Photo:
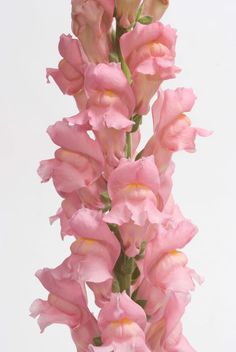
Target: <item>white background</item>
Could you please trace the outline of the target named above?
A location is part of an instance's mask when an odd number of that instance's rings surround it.
[[[22,351],[27,352],[55,351],[60,352],[75,351],[66,326],[55,326],[48,328],[42,336],[35,321],[28,317],[28,307],[36,297],[46,297],[46,293],[33,275],[38,268],[57,266],[69,253],[69,239],[64,242],[60,240],[58,223],[50,228],[47,217],[53,214],[59,206],[59,199],[51,184],[41,185],[36,172],[39,160],[50,158],[55,148],[45,132],[47,126],[64,117],[74,114],[76,110],[72,98],[62,96],[55,84],[47,85],[45,78],[45,66],[56,67],[59,58],[57,47],[59,34],[70,32],[70,0],[37,1],[33,0],[1,2],[0,83],[1,96],[0,115],[0,150],[1,158],[0,207],[1,228],[0,235],[1,248],[0,261],[0,348],[2,352]],[[184,321],[186,335],[198,352],[215,352],[236,351],[236,239],[235,229],[236,169],[235,165],[236,143],[236,97],[235,92],[236,38],[236,5],[235,0],[174,0],[162,21],[178,29],[177,63],[183,70],[176,80],[166,83],[165,87],[192,86],[198,97],[195,108],[190,115],[194,125],[214,130],[214,136],[197,141],[198,150],[196,154],[180,153],[176,158],[176,164],[174,194],[185,215],[198,225],[199,233],[186,250],[190,258],[190,265],[206,278],[205,283],[194,292],[192,301],[187,310]],[[145,140],[151,132],[151,117],[147,117],[144,126]]]

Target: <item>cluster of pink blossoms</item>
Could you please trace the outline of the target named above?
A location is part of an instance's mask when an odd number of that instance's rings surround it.
[[[59,219],[61,226],[61,236],[72,236],[71,255],[55,269],[44,268],[35,274],[49,293],[47,300],[38,299],[31,305],[31,315],[37,318],[42,331],[52,323],[68,324],[78,352],[189,352],[194,351],[182,333],[181,318],[190,299],[190,292],[201,279],[194,270],[188,267],[186,255],[181,250],[196,234],[197,228],[183,216],[171,193],[174,168],[171,155],[178,150],[195,151],[195,139],[197,135],[207,136],[209,132],[192,126],[187,114],[191,109],[196,99],[192,89],[160,90],[162,81],[175,77],[179,70],[175,65],[175,53],[176,31],[169,26],[163,25],[159,20],[168,5],[168,0],[72,0],[72,30],[75,36],[62,34],[59,43],[59,52],[62,57],[57,69],[47,69],[47,77],[53,79],[63,93],[74,97],[78,110],[76,115],[57,122],[48,128],[48,135],[58,147],[53,159],[41,161],[38,172],[44,182],[52,179],[55,189],[63,199],[60,209],[51,218],[51,222]],[[149,112],[151,99],[156,95],[156,100],[152,106],[153,126],[153,135],[143,149],[139,151],[141,117]],[[92,290],[100,312],[97,318],[88,310],[86,286]]]

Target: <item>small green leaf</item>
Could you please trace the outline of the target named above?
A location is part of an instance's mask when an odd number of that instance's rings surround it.
[[[100,336],[96,336],[98,337],[94,337],[93,340],[93,344],[96,346],[101,346],[102,345],[102,341]]]
[[[152,23],[152,17],[150,16],[142,16],[144,17],[140,17],[138,20],[139,23],[146,25]]]

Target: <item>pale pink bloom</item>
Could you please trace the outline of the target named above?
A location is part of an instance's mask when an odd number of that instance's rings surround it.
[[[57,84],[63,94],[72,95],[74,96],[79,107],[84,107],[84,100],[86,101],[83,88],[84,82],[84,70],[88,63],[88,60],[85,55],[81,49],[81,45],[77,39],[73,39],[71,35],[62,34],[60,38],[59,45],[59,51],[63,59],[60,61],[57,69],[51,68],[47,68],[47,77],[51,76]]]
[[[207,136],[212,133],[203,129],[191,127],[191,121],[184,113],[191,111],[196,98],[192,90],[193,89],[179,88],[174,90],[159,91],[158,97],[152,108],[154,133],[153,137],[148,142],[143,153],[145,156],[154,154],[156,163],[160,171],[164,171],[168,167],[173,153],[179,150],[185,150],[188,152],[195,152],[195,139],[197,135],[203,136]]]
[[[165,324],[164,320],[160,320],[160,321],[149,325],[149,326],[146,332],[146,338],[148,346],[150,347],[152,352],[161,352],[159,351],[168,352],[196,352],[190,345],[186,339],[182,334],[182,326],[180,322],[179,322],[168,337],[164,339]]]
[[[130,26],[134,21],[135,20],[137,11],[141,0],[131,0],[133,1],[127,0],[116,0],[116,11],[117,17],[119,20],[119,25],[124,28],[126,28]]]
[[[87,352],[89,348],[89,346],[93,341],[94,337],[96,337],[100,335],[99,328],[98,330],[97,322],[93,315],[90,313],[87,320],[73,329],[71,331],[72,338],[76,346],[77,350],[77,352]]]
[[[176,34],[176,31],[169,26],[164,26],[162,23],[158,22],[147,25],[137,24],[133,30],[121,36],[120,42],[122,54],[126,61],[132,74],[133,83],[132,86],[136,99],[136,112],[142,115],[148,113],[150,100],[156,92],[163,80],[174,78],[176,73],[180,70],[174,66]]]
[[[106,160],[111,167],[116,167],[120,159],[124,154],[125,136],[125,132],[129,131],[134,123],[130,119],[133,113],[135,105],[135,100],[133,92],[124,74],[121,69],[120,64],[110,63],[109,64],[89,65],[86,71],[85,76],[84,88],[88,99],[86,109],[74,116],[68,119],[68,121],[94,131],[95,135],[101,146]],[[138,138],[136,137],[137,143]]]
[[[126,140],[126,134],[125,129],[117,130],[119,129],[104,127],[97,131],[95,131],[96,139],[98,140],[104,155],[105,160],[106,162],[104,170],[106,179],[108,179],[109,175],[114,168],[119,164],[119,160],[123,157],[124,157],[124,151]]]
[[[201,283],[202,279],[191,269],[187,267],[187,257],[177,249],[184,247],[193,237],[197,233],[197,228],[188,220],[183,217],[178,208],[174,203],[171,198],[165,208],[165,212],[172,216],[166,222],[158,226],[158,230],[154,239],[148,243],[145,251],[145,255],[143,263],[144,271],[144,279],[139,288],[137,298],[148,300],[145,309],[146,313],[155,321],[161,318],[169,301],[173,294],[181,293],[188,298],[189,291],[194,289],[195,286],[194,281]]]
[[[156,246],[155,240],[152,241],[148,247],[146,251],[145,262],[144,266],[146,270],[145,272],[148,279],[152,284],[165,290],[168,290],[182,292],[188,292],[196,287],[193,279],[197,279],[197,281],[201,282],[201,278],[193,274],[193,270],[188,268],[187,265],[188,260],[185,254],[179,251],[175,250],[170,251],[165,254],[160,258],[154,258],[153,253],[151,246]],[[148,268],[151,270],[147,273]]]
[[[42,179],[42,182],[46,182],[52,177],[56,189],[62,196],[68,193],[71,193],[78,190],[83,187],[90,185],[98,179],[102,173],[104,161],[103,156],[97,141],[90,138],[87,133],[82,131],[76,126],[70,126],[64,121],[60,121],[48,128],[48,132],[54,143],[61,147],[61,148],[55,151],[55,159],[41,161],[38,172]]]
[[[103,217],[102,213],[94,210],[84,208],[77,211],[70,220],[71,229],[76,233],[77,240],[71,245],[71,251],[78,260],[78,270],[81,280],[91,282],[103,282],[113,277],[112,272],[120,253],[120,244],[116,237],[110,230],[106,223],[103,222]]]
[[[64,261],[61,265],[54,269],[47,269],[39,270],[36,275],[44,286],[49,292],[48,300],[46,301],[39,299],[33,302],[30,309],[31,313],[31,316],[35,317],[39,316],[38,322],[42,332],[48,325],[55,323],[60,323],[68,325],[71,330],[72,336],[76,344],[78,352],[83,352],[87,351],[88,345],[92,343],[93,337],[97,336],[99,333],[96,320],[87,308],[87,299],[84,284],[79,281],[73,263],[69,258]]]
[[[114,0],[72,0],[72,29],[73,33],[77,36],[82,44],[83,48],[87,55],[90,61],[96,63],[103,62],[108,60],[109,53],[111,49],[111,40],[109,32],[111,27],[114,9]]]
[[[196,352],[196,351],[189,343],[182,333],[182,324],[179,322],[169,336],[164,340],[163,345],[163,352],[176,352],[180,351],[187,352]]]
[[[108,181],[108,192],[112,201],[112,210],[103,218],[110,223],[115,223],[119,225],[130,222],[132,220],[136,225],[143,226],[147,220],[149,223],[160,223],[164,217],[158,208],[162,206],[163,201],[161,198],[159,173],[152,156],[135,161],[122,159],[119,165],[111,174]]]
[[[38,322],[42,333],[46,327],[52,324],[65,324],[69,326],[71,333],[73,339],[75,343],[77,348],[77,352],[86,352],[88,349],[88,345],[92,342],[94,337],[99,335],[99,332],[96,319],[94,317],[88,310],[86,307],[81,306],[81,302],[78,302],[78,305],[70,303],[62,299],[51,294],[50,293],[47,301],[39,299],[35,300],[32,304],[30,308],[31,316],[35,318],[39,315]]]
[[[88,282],[87,284],[89,288],[93,291],[95,298],[95,302],[97,306],[101,308],[103,305],[110,301],[110,299],[112,292],[112,286],[113,278],[111,279],[109,279],[103,282]]]
[[[109,63],[107,64],[104,63],[96,65],[90,64],[85,71],[85,76],[84,87],[88,100],[86,110],[68,120],[83,126],[88,122],[93,130],[97,131],[105,127],[109,128],[130,130],[133,123],[130,118],[133,113],[135,105],[135,98],[127,79],[121,69],[120,64],[114,63]]]
[[[148,242],[153,239],[156,235],[158,228],[156,224],[152,224],[148,222],[146,222],[143,226],[139,226],[137,225],[132,221],[128,222],[130,223],[125,223],[120,226],[119,228],[122,240],[123,245],[127,256],[132,257],[136,256],[140,251],[140,248],[143,241]]]
[[[122,293],[112,294],[110,301],[103,306],[99,314],[98,319],[98,325],[100,329],[101,333],[101,337],[104,345],[122,344],[126,342],[128,347],[135,340],[137,340],[138,344],[142,344],[144,352],[149,350],[145,347],[145,337],[144,330],[146,326],[146,316],[144,310],[137,304],[124,292]],[[121,351],[123,350],[117,347],[117,351]],[[134,351],[141,351],[138,348],[133,350]],[[127,351],[132,351],[131,349],[127,349]]]
[[[62,201],[61,206],[58,210],[56,214],[50,217],[50,224],[54,223],[54,221],[59,220],[61,228],[61,236],[63,240],[66,235],[72,235],[76,236],[70,225],[70,220],[74,213],[81,208],[85,206],[92,209],[103,209],[104,205],[100,198],[101,193],[106,192],[106,183],[102,176],[89,186],[80,188],[79,190],[65,195],[65,199]]]
[[[103,202],[102,202],[100,197],[102,193],[106,191],[106,182],[102,175],[96,181],[91,184],[91,185],[80,188],[78,191],[79,196],[84,206],[93,209],[102,209],[104,206]]]
[[[62,201],[61,206],[58,210],[56,214],[50,217],[50,222],[51,224],[58,219],[60,220],[61,232],[61,236],[63,240],[66,235],[74,235],[74,232],[71,227],[69,221],[73,214],[82,207],[81,201],[77,193],[75,192],[74,192],[70,194]]]
[[[153,21],[154,22],[160,19],[166,10],[169,4],[169,0],[144,0],[144,5],[142,13],[143,16],[151,16]]]

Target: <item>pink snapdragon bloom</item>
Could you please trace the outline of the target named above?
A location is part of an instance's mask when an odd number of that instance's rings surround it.
[[[119,20],[119,25],[124,28],[126,28],[130,26],[134,21],[135,20],[137,11],[141,0],[135,0],[131,1],[123,0],[116,0],[116,11],[117,17]]]
[[[113,269],[120,253],[120,244],[116,237],[110,230],[106,223],[103,222],[103,217],[102,213],[94,210],[83,208],[76,212],[73,216],[70,222],[71,227],[74,232],[78,234],[76,236],[77,240],[71,245],[71,250],[78,261],[78,269],[81,280],[91,282],[103,282],[113,277]]]
[[[174,66],[176,34],[176,31],[169,26],[164,26],[162,23],[158,22],[147,25],[144,25],[137,23],[136,27],[131,31],[122,35],[120,41],[120,43],[122,54],[126,61],[132,74],[133,83],[132,85],[136,99],[136,112],[142,115],[148,113],[150,100],[156,92],[162,81],[175,77],[175,73],[180,70]]]
[[[48,128],[48,132],[54,143],[61,147],[61,148],[55,151],[55,159],[41,161],[38,172],[42,179],[42,182],[46,182],[52,177],[56,189],[62,196],[68,193],[71,193],[91,184],[99,178],[102,172],[104,161],[103,156],[97,141],[90,138],[87,133],[82,131],[76,126],[70,126],[64,121],[60,121]]]
[[[114,9],[114,0],[72,0],[72,29],[73,33],[77,36],[82,44],[84,50],[88,57],[91,62],[97,63],[101,62],[108,61],[109,53],[112,47],[111,40],[109,32],[111,27]]]
[[[134,123],[129,119],[133,113],[135,105],[135,99],[131,88],[119,64],[114,63],[102,64],[104,63],[96,65],[90,64],[85,71],[85,76],[84,87],[88,100],[86,108],[87,109],[69,120],[83,126],[84,124],[88,123],[95,132],[105,127],[109,128],[130,130],[130,128]]]
[[[46,301],[39,299],[34,301],[30,308],[31,316],[35,318],[39,315],[38,322],[42,332],[48,325],[55,323],[65,324],[69,326],[75,343],[76,343],[78,352],[84,352],[88,346],[92,341],[93,337],[99,334],[96,320],[87,308],[87,301],[85,288],[83,284],[77,280],[74,274],[73,270],[67,258],[61,265],[54,269],[47,269],[39,270],[36,275],[43,285],[49,292],[48,300]]]
[[[159,351],[168,352],[196,352],[182,334],[182,324],[179,322],[175,327],[167,338],[163,338],[165,328],[165,324],[164,320],[160,320],[160,321],[149,325],[148,329],[146,331],[146,337],[147,343],[150,348],[152,352],[161,352]]]
[[[168,304],[170,304],[170,300],[176,299],[176,293],[181,293],[185,296],[177,296],[179,304],[175,306],[180,308],[181,314],[178,313],[180,317],[183,313],[186,303],[186,299],[189,295],[189,291],[195,289],[194,280],[201,283],[202,279],[191,269],[186,266],[187,262],[187,257],[177,249],[183,248],[195,236],[197,229],[190,221],[184,218],[179,209],[174,203],[171,197],[165,207],[165,212],[171,216],[164,224],[158,226],[158,230],[154,239],[147,245],[143,264],[144,278],[138,290],[137,295],[138,299],[143,299],[147,300],[145,307],[145,311],[150,317],[150,321],[156,321],[162,318]]]
[[[112,294],[110,301],[103,306],[98,317],[98,325],[100,329],[102,341],[104,345],[99,348],[91,347],[91,351],[109,351],[109,348],[115,351],[119,351],[150,352],[145,343],[145,337],[144,330],[146,326],[146,316],[142,308],[137,304],[124,292],[122,293]]]
[[[85,110],[74,116],[68,119],[68,121],[93,130],[97,139],[101,146],[106,160],[111,166],[116,167],[124,152],[125,136],[125,132],[129,131],[134,123],[130,119],[133,113],[135,105],[135,100],[133,92],[124,74],[121,69],[120,64],[110,63],[109,64],[89,65],[85,73],[84,87],[88,100]]]
[[[57,84],[63,94],[73,95],[76,101],[79,108],[83,107],[86,101],[86,97],[84,93],[83,87],[84,83],[84,71],[88,63],[88,59],[87,58],[81,49],[81,45],[77,39],[73,39],[71,35],[62,34],[60,37],[59,46],[59,52],[63,58],[59,63],[58,69],[50,68],[47,69],[47,77],[51,76]]]
[[[59,220],[61,228],[61,236],[63,240],[66,235],[76,235],[72,229],[70,225],[70,220],[74,213],[78,210],[83,207],[87,207],[93,209],[103,209],[104,205],[100,198],[101,194],[106,191],[106,183],[102,176],[93,183],[87,187],[82,187],[77,191],[67,194],[66,195],[64,200],[62,201],[61,206],[56,213],[56,214],[50,217],[50,224],[54,223],[54,221]]]
[[[115,223],[119,225],[130,222],[132,220],[134,224],[141,226],[145,225],[146,221],[156,224],[160,223],[165,217],[160,211],[163,205],[162,192],[160,185],[159,173],[152,156],[135,161],[122,159],[119,165],[111,174],[108,180],[108,192],[112,201],[112,210],[103,218],[110,223]]]
[[[189,112],[193,106],[196,98],[192,90],[193,89],[179,88],[174,90],[159,91],[158,97],[152,108],[154,134],[145,147],[143,154],[144,156],[151,155],[155,155],[155,160],[159,170],[163,171],[168,167],[173,153],[179,150],[184,150],[188,152],[195,152],[195,139],[197,135],[204,136],[208,136],[212,133],[200,128],[191,127],[191,121],[185,114],[185,112]]]
[[[144,0],[144,5],[142,13],[143,16],[147,16],[148,15],[152,17],[153,22],[154,22],[160,19],[163,15],[167,8],[169,4],[169,0]]]
[[[147,221],[143,226],[139,226],[137,225],[132,221],[130,221],[130,222],[122,224],[119,228],[122,240],[123,245],[127,256],[132,257],[136,256],[140,251],[142,243],[144,242],[148,242],[154,238],[155,237],[158,230],[158,226],[156,224],[152,224]]]
[[[70,225],[69,221],[74,213],[82,207],[81,201],[77,193],[75,192],[74,192],[70,194],[62,201],[61,206],[58,210],[56,214],[50,217],[50,222],[51,224],[58,219],[60,220],[61,232],[61,236],[63,240],[66,235],[75,235],[75,234]]]
[[[88,282],[87,284],[89,288],[93,291],[95,298],[95,302],[97,306],[101,308],[105,304],[110,301],[111,296],[112,292],[112,286],[113,278],[100,283],[101,282]]]

